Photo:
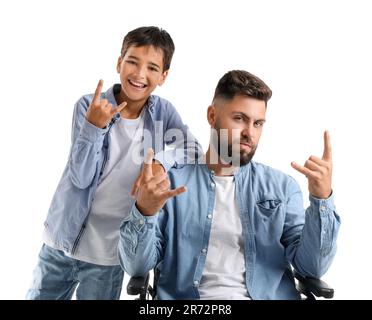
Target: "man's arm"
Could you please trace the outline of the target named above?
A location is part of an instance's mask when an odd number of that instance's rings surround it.
[[[160,213],[152,216],[143,216],[136,206],[134,205],[128,220],[124,220],[120,228],[120,236],[118,248],[119,259],[122,267],[130,276],[145,276],[150,270],[154,269],[163,256],[163,251],[164,239],[163,234],[160,230],[158,218]]]
[[[308,186],[310,194],[310,205],[305,214],[305,223],[302,230],[303,217],[297,213],[302,209],[302,195],[298,185],[293,182],[289,185],[290,195],[287,202],[287,210],[285,226],[282,241],[286,247],[286,254],[288,259],[292,264],[301,274],[319,278],[326,272],[330,265],[336,252],[336,242],[338,231],[340,224],[340,219],[336,212],[333,201],[332,188],[332,154],[329,134],[327,130],[324,134],[324,150],[322,158],[312,156],[306,161],[304,167],[292,162],[292,167],[305,175],[308,180]]]
[[[336,252],[336,244],[337,236],[340,224],[340,219],[336,211],[333,201],[333,195],[326,199],[319,199],[315,198],[310,195],[310,205],[307,209],[304,216],[303,211],[303,205],[302,194],[299,187],[295,181],[291,180],[289,187],[291,194],[288,199],[286,206],[286,215],[285,224],[281,241],[287,250],[285,251],[287,259],[300,274],[311,277],[320,278],[328,269]]]
[[[154,174],[152,165],[153,163],[153,150],[149,149],[145,160],[143,172],[143,178],[140,185],[136,202],[131,212],[129,219],[123,222],[120,229],[119,254],[120,263],[124,270],[131,276],[142,276],[155,267],[162,258],[163,254],[164,238],[161,226],[165,224],[164,220],[166,215],[162,212],[160,215],[160,221],[158,221],[158,213],[164,205],[167,200],[180,194],[186,191],[186,187],[182,186],[172,190],[169,189],[170,183],[165,172],[158,173]]]

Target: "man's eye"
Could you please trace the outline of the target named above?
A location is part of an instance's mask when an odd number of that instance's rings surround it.
[[[130,64],[131,64],[135,65],[136,63],[137,62],[130,60],[125,61]]]
[[[263,122],[256,122],[255,125],[257,127],[262,127],[263,126]]]
[[[150,70],[156,72],[158,71],[158,69],[154,67],[149,67]]]
[[[243,119],[243,118],[239,116],[234,117],[234,119],[238,121],[244,120]]]

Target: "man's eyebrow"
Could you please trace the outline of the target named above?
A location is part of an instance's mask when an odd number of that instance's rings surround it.
[[[238,115],[240,115],[247,119],[251,119],[251,117],[250,117],[243,112],[239,111],[234,111],[233,114]],[[255,121],[266,122],[266,119],[255,119]]]

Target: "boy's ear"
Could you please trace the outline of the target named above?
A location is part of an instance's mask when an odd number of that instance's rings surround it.
[[[118,58],[117,65],[116,69],[117,67],[117,73],[120,73],[120,69],[122,61],[122,57],[121,56]]]
[[[169,71],[169,70],[165,71],[164,71],[161,76],[161,78],[158,84],[160,86],[164,83],[168,75]]]
[[[207,112],[207,118],[208,122],[212,128],[214,128],[216,120],[216,111],[215,107],[211,105],[211,106],[208,107]]]

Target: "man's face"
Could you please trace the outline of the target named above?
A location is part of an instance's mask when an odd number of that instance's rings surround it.
[[[144,102],[156,87],[158,85],[162,85],[167,77],[168,71],[163,71],[163,50],[151,46],[143,46],[139,47],[129,47],[124,57],[119,57],[117,65],[117,71],[120,75],[122,89],[128,100],[138,102],[143,100]]]
[[[226,163],[236,165],[246,165],[252,158],[255,153],[262,131],[263,125],[265,121],[266,106],[264,101],[258,100],[247,96],[237,95],[234,99],[229,101],[217,100],[214,106],[209,107],[208,112],[208,120],[212,127],[217,131],[217,135],[211,141],[221,160]]]

